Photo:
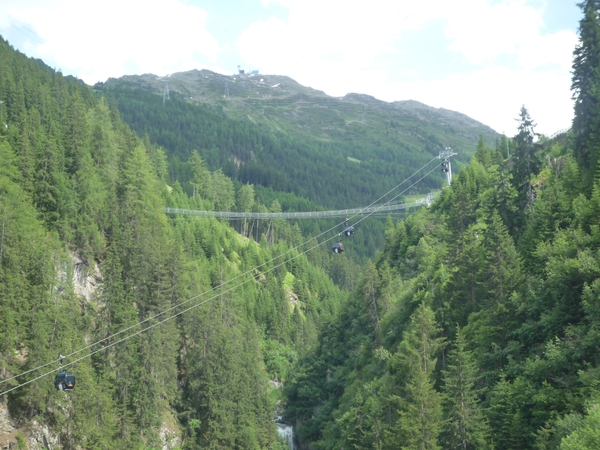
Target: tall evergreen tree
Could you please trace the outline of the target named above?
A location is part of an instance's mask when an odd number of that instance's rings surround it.
[[[438,440],[443,424],[442,407],[442,395],[435,389],[433,376],[437,360],[437,355],[443,345],[443,338],[438,337],[441,330],[437,325],[433,311],[422,303],[412,315],[410,326],[400,346],[398,354],[401,365],[407,367],[405,392],[400,401],[401,406],[397,423],[390,432],[386,441],[387,448],[400,448],[408,450],[434,450],[441,449]]]
[[[192,170],[192,178],[191,183],[193,187],[193,191],[192,196],[195,197],[197,193],[206,197],[208,193],[210,184],[210,173],[206,166],[205,162],[196,150],[194,150],[191,155],[188,161]]]
[[[444,389],[446,396],[446,409],[447,419],[445,436],[447,444],[446,448],[459,448],[463,450],[476,449],[488,449],[492,447],[489,440],[490,434],[489,427],[485,421],[479,401],[476,386],[478,377],[477,368],[471,352],[466,349],[466,341],[459,327],[454,345],[448,356],[448,369],[443,371],[444,379]]]
[[[535,153],[538,148],[534,142],[538,134],[535,131],[535,125],[526,108],[522,106],[519,116],[518,134],[513,138],[513,153],[511,157],[512,164],[513,182],[517,190],[519,197],[519,204],[521,212],[527,212],[532,217],[534,217],[533,203],[534,197],[531,182],[531,177],[539,170],[539,162],[536,157]],[[519,230],[523,229],[524,225],[522,222],[519,226]]]
[[[383,316],[383,311],[380,304],[379,304],[381,300],[379,290],[379,275],[374,264],[369,260],[366,265],[363,274],[360,284],[361,298],[363,305],[364,305],[365,315],[372,328],[372,332],[376,343],[378,343],[381,330],[381,319]]]
[[[237,204],[239,212],[251,212],[255,201],[254,194],[254,186],[250,184],[245,184],[239,189],[237,197]],[[244,219],[242,225],[241,233],[244,237],[248,235],[248,223],[247,219]]]
[[[483,166],[487,168],[492,164],[493,158],[492,149],[488,147],[482,134],[481,136],[480,134],[476,149],[475,157]]]
[[[579,43],[574,52],[572,85],[573,99],[575,100],[573,126],[573,132],[575,139],[574,153],[582,172],[587,193],[591,191],[594,175],[598,167],[598,161],[600,157],[600,0],[585,0],[578,5],[585,16],[580,20],[579,33]]]

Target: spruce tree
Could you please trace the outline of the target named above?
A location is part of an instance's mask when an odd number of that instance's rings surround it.
[[[195,199],[196,194],[207,196],[209,185],[210,173],[206,166],[206,162],[202,159],[197,150],[194,150],[189,158],[188,162],[192,170],[192,179],[190,182],[193,187],[193,191],[192,195]]]
[[[487,168],[492,164],[493,158],[492,149],[488,147],[482,134],[481,136],[480,134],[476,149],[475,157],[483,166]]]
[[[239,189],[237,197],[237,201],[238,211],[243,212],[251,212],[254,204],[255,200],[254,186],[250,184],[245,184]],[[244,219],[242,225],[241,234],[244,236],[248,236],[248,223],[247,219]]]
[[[412,315],[410,325],[405,337],[400,345],[398,356],[406,371],[406,382],[404,393],[400,399],[401,406],[397,423],[389,433],[386,443],[387,448],[400,448],[408,450],[434,450],[441,449],[437,441],[443,425],[442,408],[442,394],[436,391],[434,384],[434,372],[437,360],[436,356],[443,346],[443,338],[439,338],[440,330],[436,323],[434,312],[422,303]]]
[[[526,108],[522,106],[519,116],[518,134],[513,138],[514,152],[511,156],[512,165],[513,181],[518,193],[520,210],[523,213],[527,212],[532,219],[534,216],[533,203],[534,197],[531,181],[531,176],[539,170],[539,162],[536,157],[535,153],[539,147],[534,143],[538,135],[535,131],[535,125]],[[522,223],[517,225],[519,230],[523,230],[524,224]]]
[[[585,16],[580,20],[579,33],[579,43],[574,52],[572,86],[573,98],[575,102],[574,108],[573,131],[575,142],[574,154],[582,171],[586,192],[590,192],[592,187],[594,174],[598,167],[600,140],[600,6],[600,0],[584,0],[579,6]]]
[[[370,325],[371,331],[375,339],[376,345],[379,341],[379,336],[381,332],[381,319],[383,311],[381,311],[379,291],[379,275],[375,266],[370,260],[368,260],[364,270],[360,285],[361,299],[364,306],[364,314],[367,320]]]
[[[446,396],[446,416],[447,420],[445,434],[447,444],[446,448],[459,448],[463,450],[476,449],[487,449],[491,448],[489,441],[490,430],[484,418],[481,407],[478,401],[478,391],[476,387],[478,372],[473,356],[466,348],[466,342],[460,328],[458,327],[455,346],[448,355],[448,369],[443,371],[444,379],[444,389]]]

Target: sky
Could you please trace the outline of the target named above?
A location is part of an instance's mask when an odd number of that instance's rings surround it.
[[[385,101],[417,100],[428,105],[461,112],[509,136],[516,134],[517,118],[523,104],[537,125],[536,131],[548,135],[571,126],[573,114],[571,83],[572,54],[578,42],[577,31],[581,13],[576,0],[179,0],[2,0],[0,11],[0,35],[14,47],[29,56],[37,58],[66,75],[74,75],[89,84],[128,74],[153,73],[160,76],[195,69],[207,69],[224,74],[234,74],[238,69],[257,70],[264,74],[286,75],[305,85],[339,98],[350,92],[368,94]]]

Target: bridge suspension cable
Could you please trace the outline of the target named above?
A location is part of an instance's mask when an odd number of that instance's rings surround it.
[[[379,213],[390,212],[423,206],[428,206],[435,195],[428,193],[427,197],[410,203],[403,203],[339,210],[303,212],[268,213],[211,211],[180,209],[181,208],[164,208],[165,214],[187,215],[233,219],[307,219],[322,218],[345,217],[360,215],[369,215],[376,212]]]

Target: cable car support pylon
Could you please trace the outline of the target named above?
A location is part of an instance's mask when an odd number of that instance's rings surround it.
[[[442,151],[440,152],[437,158],[442,160],[441,168],[442,172],[446,174],[447,180],[447,185],[450,186],[451,184],[452,177],[451,164],[449,158],[458,154],[449,147],[447,147]]]

